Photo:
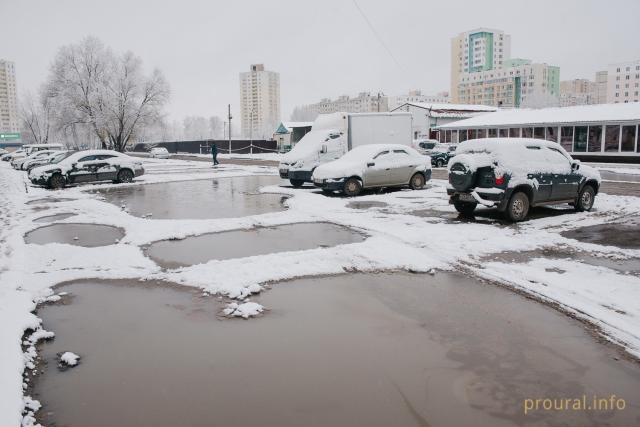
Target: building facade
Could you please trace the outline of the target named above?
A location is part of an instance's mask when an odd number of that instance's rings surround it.
[[[596,72],[596,77],[595,81],[596,87],[595,86],[596,95],[595,93],[596,100],[596,104],[602,104],[607,103],[607,95],[608,77],[608,73],[605,69],[605,71],[600,71]]]
[[[273,133],[280,122],[280,80],[279,73],[265,70],[264,64],[253,64],[248,72],[240,72],[240,95],[241,117],[241,131],[244,138],[267,139],[272,137]]]
[[[450,102],[449,93],[445,91],[432,95],[425,95],[419,90],[411,90],[407,94],[392,96],[388,96],[388,109],[391,111],[400,106],[407,103],[434,103],[441,104]]]
[[[640,60],[630,62],[611,64],[608,66],[607,99],[607,103],[617,103],[640,102]]]
[[[5,60],[0,60],[0,132],[5,132],[16,133],[20,131],[20,126],[18,112],[17,90],[15,66],[13,62]]]
[[[346,95],[341,96],[334,100],[326,98],[317,103],[298,107],[308,113],[310,117],[315,117],[320,114],[325,114],[337,112],[365,113],[372,112],[384,112],[389,111],[388,104],[388,98],[380,93],[372,95],[370,92],[360,92],[357,97],[350,97]]]
[[[479,72],[492,70],[496,68],[501,68],[506,60],[510,59],[511,51],[511,41],[510,36],[499,30],[484,28],[480,28],[462,33],[452,39],[451,46],[451,88],[450,92],[451,102],[456,103],[460,103],[458,88],[462,74]]]
[[[596,104],[598,99],[597,94],[597,83],[586,79],[573,79],[575,80],[561,81],[560,84],[560,106],[566,106],[585,105]]]
[[[559,67],[546,64],[533,63],[528,60],[517,59],[505,61],[503,67],[490,70],[459,74],[458,97],[460,104],[479,104],[497,107],[512,108],[518,108],[522,106],[528,106],[538,108],[549,106],[558,103],[560,89],[559,84],[560,71]]]

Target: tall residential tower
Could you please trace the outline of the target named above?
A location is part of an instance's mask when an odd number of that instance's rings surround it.
[[[244,138],[263,139],[271,138],[280,121],[280,82],[279,73],[265,70],[263,64],[253,64],[248,72],[240,72],[240,90],[241,124],[242,134]]]
[[[0,132],[19,132],[18,106],[17,99],[17,93],[15,67],[14,63],[10,61],[0,59]]]

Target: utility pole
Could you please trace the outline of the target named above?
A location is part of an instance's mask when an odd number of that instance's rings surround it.
[[[228,128],[229,148],[229,155],[231,155],[231,124],[232,116],[230,110],[230,104],[228,104],[228,124],[229,130]]]
[[[250,112],[250,155],[254,154],[253,153],[253,107],[251,107]]]

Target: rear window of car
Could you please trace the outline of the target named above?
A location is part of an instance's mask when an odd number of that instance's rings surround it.
[[[379,153],[373,158],[376,159],[381,156],[385,155],[389,153],[389,151],[383,151]]]

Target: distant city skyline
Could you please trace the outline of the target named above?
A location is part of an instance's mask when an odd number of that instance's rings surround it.
[[[510,1],[432,3],[404,0],[392,3],[360,0],[360,6],[376,30],[374,34],[352,3],[333,0],[322,2],[303,2],[297,1],[204,3],[187,0],[158,7],[152,1],[95,3],[89,8],[79,0],[70,0],[63,3],[38,0],[31,2],[5,1],[0,4],[0,12],[6,19],[0,29],[0,40],[12,42],[0,44],[0,57],[15,63],[19,93],[35,92],[46,77],[51,60],[60,47],[92,34],[117,51],[130,50],[142,58],[147,69],[157,67],[164,72],[171,86],[172,96],[167,111],[170,121],[190,115],[225,117],[227,104],[231,103],[235,117],[241,117],[237,74],[249,64],[264,63],[281,76],[281,118],[287,119],[295,106],[362,92],[396,95],[417,89],[427,93],[437,93],[450,88],[450,40],[459,33],[480,27],[497,28],[510,35],[514,41],[511,56],[557,65],[561,68],[561,79],[592,78],[597,71],[604,70],[611,64],[638,60],[640,2],[633,0],[610,1],[605,9],[596,1],[540,1],[533,5],[525,3],[519,9]],[[122,24],[104,26],[105,22]]]

